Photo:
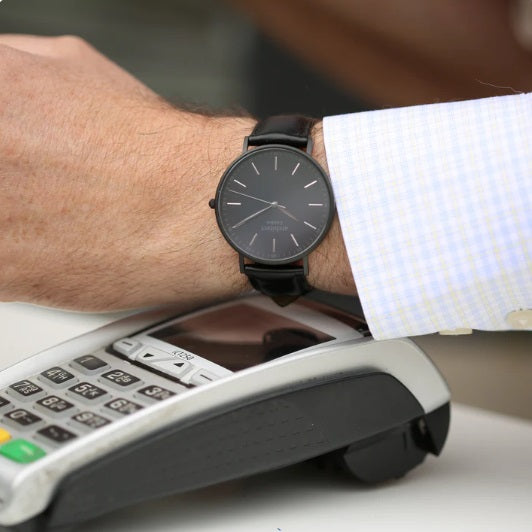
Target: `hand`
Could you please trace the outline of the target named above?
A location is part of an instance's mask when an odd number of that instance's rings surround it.
[[[14,300],[87,310],[103,310],[164,303],[178,300],[194,302],[235,293],[246,285],[239,275],[226,275],[226,282],[220,282],[218,268],[225,255],[234,256],[219,237],[215,221],[207,202],[223,170],[240,150],[242,139],[254,127],[251,119],[211,119],[177,110],[78,37],[51,38],[0,34],[0,177],[0,300]],[[226,137],[223,143],[216,143],[215,134]]]
[[[79,310],[107,310],[179,302],[190,307],[235,295],[249,289],[248,279],[239,272],[237,255],[222,237],[208,203],[225,169],[241,151],[242,139],[253,130],[254,120],[247,118],[211,118],[177,110],[83,41],[72,36],[60,38],[0,35],[0,146],[0,301],[24,301]],[[338,225],[336,221],[324,242],[310,255],[310,282],[323,289],[355,290]],[[320,162],[326,164],[319,128],[315,144]],[[329,267],[334,264],[335,276]]]

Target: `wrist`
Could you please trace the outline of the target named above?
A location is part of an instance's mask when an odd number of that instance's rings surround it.
[[[164,155],[160,163],[159,184],[161,188],[160,205],[154,207],[159,214],[159,223],[154,226],[156,248],[150,256],[151,266],[147,274],[152,280],[152,294],[144,294],[144,299],[156,304],[180,301],[196,304],[235,296],[251,289],[248,278],[240,272],[237,254],[222,235],[208,202],[214,195],[220,179],[227,167],[241,154],[244,139],[254,128],[255,120],[245,117],[210,117],[173,110],[165,119],[166,124],[158,128],[165,133],[162,141]],[[343,293],[356,293],[338,220],[336,216],[326,237],[309,256],[309,283],[316,288]],[[327,172],[327,166],[321,122],[314,126],[312,134],[314,146],[312,155]],[[151,283],[143,283],[149,289]]]
[[[345,246],[337,212],[328,232],[321,244],[309,255],[309,282],[313,287],[323,290],[346,294],[356,294],[356,287]],[[313,147],[312,155],[322,167],[330,176],[326,155],[323,132],[323,121],[315,123],[312,131]]]
[[[222,174],[233,160],[241,153],[244,137],[250,134],[255,124],[255,120],[245,117],[211,117],[180,111],[173,111],[168,121],[175,124],[175,128],[169,127],[164,143],[169,147],[161,164],[160,180],[163,193],[163,215],[157,228],[155,260],[160,265],[153,272],[160,277],[160,281],[153,279],[156,285],[157,303],[186,302],[197,304],[235,296],[250,289],[247,278],[239,272],[238,257],[219,231],[215,217],[208,203],[213,196]]]

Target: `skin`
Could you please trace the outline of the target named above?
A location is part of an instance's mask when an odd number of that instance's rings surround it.
[[[239,273],[237,253],[224,240],[216,224],[214,212],[207,206],[226,167],[241,153],[243,138],[253,130],[255,120],[245,117],[208,117],[176,109],[79,38],[0,35],[0,86],[9,89],[0,91],[0,274],[0,300],[29,302],[71,309],[101,311],[171,303],[193,306],[237,295],[251,290],[246,277]],[[309,258],[310,282],[317,288],[355,294],[356,290],[337,219],[327,237]],[[326,170],[321,124],[314,127],[315,155]]]

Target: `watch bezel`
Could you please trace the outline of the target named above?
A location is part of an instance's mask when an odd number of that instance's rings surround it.
[[[242,256],[256,263],[268,265],[282,265],[291,264],[300,260],[310,254],[322,241],[328,233],[336,212],[333,190],[330,180],[326,172],[316,160],[306,152],[298,148],[283,144],[269,144],[256,147],[244,152],[231,163],[225,171],[220,180],[216,190],[214,207],[216,219],[219,228],[226,241]],[[234,168],[243,161],[252,157],[259,152],[275,150],[279,149],[291,152],[307,160],[314,165],[324,180],[329,196],[329,211],[327,217],[327,221],[322,230],[312,244],[300,253],[285,259],[264,259],[253,256],[249,254],[235,243],[227,232],[220,218],[220,196],[221,190],[231,174]]]

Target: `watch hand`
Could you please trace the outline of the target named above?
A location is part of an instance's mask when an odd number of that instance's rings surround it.
[[[286,209],[286,207],[279,205],[277,206],[281,209],[281,213],[282,212],[291,218],[296,221],[299,221],[295,216]]]
[[[233,226],[231,227],[234,229],[242,225],[251,219],[268,210],[275,206],[275,204],[272,204],[267,207],[264,208],[245,218]]]
[[[230,192],[256,200],[271,205],[277,205],[277,204],[277,202],[272,202],[261,199],[244,193],[231,189],[226,189]],[[280,205],[278,205],[279,207],[284,208],[286,208],[284,206]]]

